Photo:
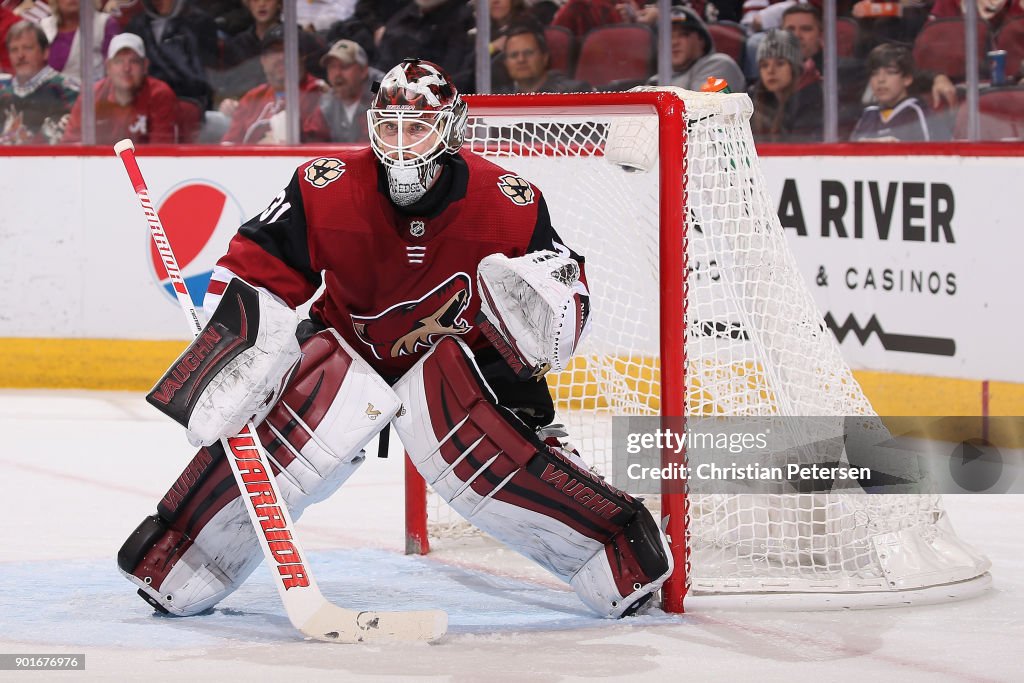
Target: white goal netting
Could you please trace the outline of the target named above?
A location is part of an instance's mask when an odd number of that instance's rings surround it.
[[[682,152],[682,184],[662,188],[658,166],[667,158],[658,136],[663,116],[628,93],[580,96],[578,107],[527,96],[488,100],[485,108],[471,107],[467,147],[535,183],[546,196],[554,225],[566,243],[584,255],[592,297],[592,332],[568,370],[548,378],[558,411],[581,455],[603,473],[610,467],[612,416],[657,416],[662,410],[662,389],[670,382],[685,385],[686,416],[846,416],[874,414],[802,280],[766,189],[748,126],[751,104],[747,96],[676,92],[685,103],[685,137],[671,142]],[[954,535],[938,495],[772,494],[690,494],[687,519],[688,581],[690,595],[729,593],[830,593],[907,590],[966,581],[985,574],[989,563]],[[686,311],[682,329],[662,329],[661,300],[673,277],[685,293]],[[660,236],[668,229],[684,234],[680,272],[663,272]],[[428,513],[433,533],[456,534],[461,525],[433,494]],[[662,333],[684,341],[684,367],[663,367],[660,357]],[[663,193],[675,193],[685,207],[681,215],[667,212]]]

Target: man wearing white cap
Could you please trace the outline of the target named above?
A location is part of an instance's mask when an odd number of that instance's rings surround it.
[[[373,97],[369,87],[369,71],[367,54],[359,44],[351,40],[343,39],[334,43],[326,54],[321,58],[321,64],[326,70],[327,81],[331,89],[321,97],[320,109],[330,130],[331,140],[335,142],[365,142],[369,140],[366,124],[366,113],[370,107]]]
[[[106,65],[107,77],[95,84],[96,130],[96,144],[111,144],[125,138],[131,138],[136,144],[157,143],[174,143],[177,103],[175,94],[166,83],[148,75],[148,62],[142,38],[134,34],[122,33],[112,39],[108,49]],[[80,142],[82,138],[81,123],[81,108],[82,100],[78,98],[72,111],[70,121],[62,139],[64,143]]]

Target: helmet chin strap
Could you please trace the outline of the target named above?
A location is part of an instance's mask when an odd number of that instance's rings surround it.
[[[440,167],[437,158],[425,164],[413,167],[391,166],[386,166],[385,170],[388,178],[390,195],[394,203],[399,206],[408,206],[420,200],[435,182],[440,173]]]

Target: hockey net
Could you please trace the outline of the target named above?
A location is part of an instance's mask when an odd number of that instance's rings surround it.
[[[612,416],[834,416],[875,415],[802,281],[766,188],[749,128],[750,100],[743,94],[696,93],[675,89],[645,89],[631,93],[471,97],[467,147],[533,182],[545,193],[554,225],[566,243],[584,254],[592,298],[592,330],[568,370],[547,377],[557,408],[572,443],[597,472],[607,473],[611,463]],[[938,495],[778,494],[672,494],[646,503],[668,516],[677,569],[664,594],[666,608],[676,612],[696,598],[715,596],[788,596],[781,606],[803,605],[801,597],[816,596],[808,605],[856,606],[860,595],[870,604],[884,604],[883,593],[905,603],[907,593],[937,588],[948,598],[950,585],[987,582],[988,561],[956,538]],[[426,505],[427,526],[433,535],[460,534],[468,527],[432,493]],[[407,547],[425,550],[422,509],[411,477]]]

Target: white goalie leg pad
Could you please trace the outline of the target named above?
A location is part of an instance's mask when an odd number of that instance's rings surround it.
[[[309,505],[323,500],[333,493],[351,473],[353,460],[362,461],[364,446],[390,423],[401,407],[400,399],[393,390],[368,363],[359,356],[335,330],[327,329],[310,338],[303,346],[303,363],[282,399],[258,428],[262,441],[266,444],[269,460],[283,469],[277,481],[290,510],[299,513]],[[311,370],[304,371],[308,360]]]
[[[657,591],[673,567],[656,524],[642,504],[576,464],[559,449],[549,447],[509,411],[499,406],[463,343],[450,337],[443,339],[394,386],[405,408],[393,423],[416,468],[438,494],[470,522],[536,562],[571,585],[586,605],[602,616],[615,617],[630,613]]]
[[[401,406],[398,398],[386,382],[331,329],[312,336],[303,346],[303,359],[282,398],[257,429],[274,469],[278,486],[291,514],[297,521],[306,507],[333,494],[364,461],[364,446],[389,423]],[[117,559],[122,572],[144,592],[150,604],[181,617],[195,614],[212,606],[236,589],[262,561],[262,553],[233,476],[219,444],[201,450],[158,505],[158,516],[147,519],[126,543]]]

